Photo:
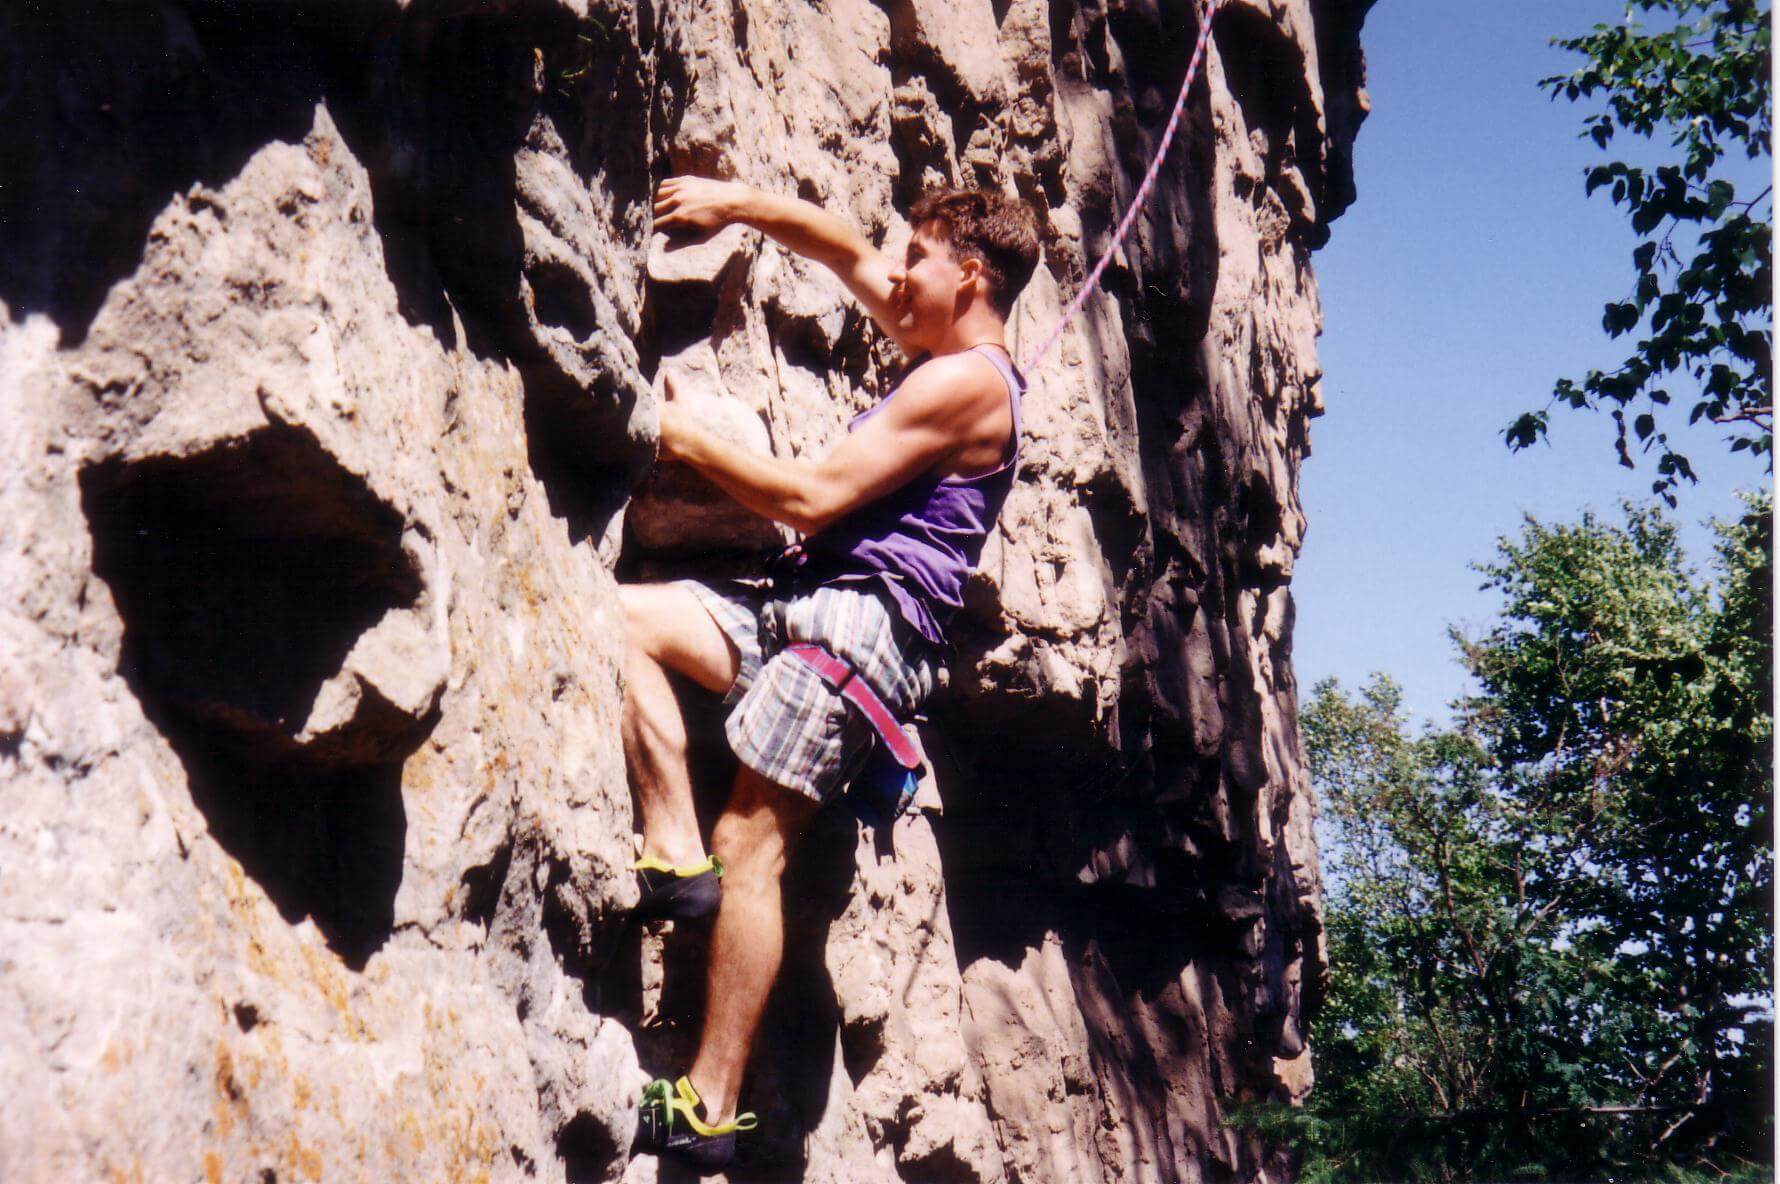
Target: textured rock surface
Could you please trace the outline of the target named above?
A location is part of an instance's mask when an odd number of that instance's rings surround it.
[[[882,389],[892,357],[830,278],[742,229],[678,251],[649,240],[648,194],[659,177],[691,168],[822,201],[896,248],[923,183],[965,181],[1015,190],[1041,211],[1046,260],[1012,322],[1016,352],[1033,347],[1081,278],[1154,147],[1196,31],[1189,5],[1011,0],[606,5],[586,0],[411,0],[327,8],[148,1],[20,5],[0,19],[0,930],[0,1180],[656,1180],[657,1164],[625,1157],[638,1084],[680,1063],[698,1015],[704,935],[627,929],[632,806],[616,739],[622,635],[616,580],[729,562],[776,537],[670,472],[645,477],[665,373],[780,454],[818,452]],[[1303,1020],[1324,974],[1311,803],[1298,756],[1288,583],[1304,526],[1295,477],[1319,403],[1312,251],[1353,192],[1348,147],[1364,107],[1357,35],[1366,0],[1227,0],[1163,186],[1081,323],[1033,374],[1023,475],[976,579],[948,687],[932,705],[930,810],[898,826],[893,859],[839,814],[824,815],[788,874],[788,957],[746,1099],[766,1121],[736,1179],[1058,1181],[1279,1179],[1290,1156],[1220,1125],[1233,1103],[1308,1089]],[[709,705],[692,703],[712,808],[727,775]]]

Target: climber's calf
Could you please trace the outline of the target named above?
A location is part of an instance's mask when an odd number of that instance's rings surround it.
[[[715,869],[709,869],[694,807],[687,760],[685,724],[668,677],[670,671],[682,675],[707,690],[722,695],[735,683],[741,663],[736,649],[691,592],[679,585],[638,585],[619,588],[627,629],[625,668],[626,691],[620,728],[627,762],[638,797],[643,823],[645,914],[666,915],[708,912],[715,903]],[[699,884],[681,884],[709,874],[711,891],[701,891]],[[664,865],[685,874],[662,871]]]

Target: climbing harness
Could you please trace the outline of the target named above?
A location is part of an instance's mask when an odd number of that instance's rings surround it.
[[[849,661],[818,642],[790,642],[785,633],[790,598],[812,583],[812,558],[802,545],[793,543],[767,562],[767,574],[774,584],[775,596],[763,613],[763,625],[779,651],[789,655],[816,674],[832,692],[846,700],[870,726],[877,740],[865,767],[849,786],[849,796],[861,820],[878,827],[892,822],[912,806],[924,760],[895,713]]]
[[[1208,44],[1213,18],[1222,0],[1203,0],[1200,7],[1199,31],[1194,51],[1157,151],[1129,206],[1117,226],[1110,242],[1075,297],[1060,316],[1039,347],[1024,359],[1021,369],[1030,374],[1057,341],[1098,286],[1104,272],[1126,238],[1138,212],[1144,205],[1158,177],[1183,115],[1189,92],[1195,80]]]
[[[860,820],[879,827],[891,824],[911,807],[919,784],[919,773],[923,766],[922,754],[890,709],[851,664],[817,643],[794,643],[784,650],[818,675],[828,687],[858,710],[876,734],[877,741],[866,765],[848,789]]]
[[[912,770],[922,766],[920,753],[904,732],[894,715],[863,677],[858,676],[852,665],[818,644],[802,642],[787,646],[783,652],[791,654],[815,672],[831,689],[859,709],[899,765]]]

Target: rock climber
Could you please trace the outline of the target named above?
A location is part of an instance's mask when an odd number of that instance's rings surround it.
[[[692,918],[714,912],[702,1043],[685,1077],[653,1083],[644,1094],[637,1147],[683,1158],[703,1172],[722,1168],[755,1118],[737,1111],[744,1065],[782,956],[781,877],[789,848],[823,801],[845,787],[864,762],[877,733],[830,682],[784,647],[814,642],[865,683],[898,718],[908,719],[931,688],[945,652],[947,626],[1014,478],[1023,384],[1004,343],[1009,309],[1037,266],[1038,244],[1033,214],[1017,200],[986,190],[943,190],[924,196],[910,211],[911,238],[899,263],[845,222],[810,203],[715,180],[681,177],[662,182],[654,202],[655,227],[671,233],[706,232],[742,223],[832,270],[909,360],[887,397],[851,422],[847,436],[820,460],[779,458],[745,451],[710,432],[669,393],[660,413],[660,455],[693,467],[743,506],[805,535],[774,583],[631,585],[621,589],[628,630],[622,739],[642,814],[639,917]],[[740,767],[707,853],[694,810],[683,720],[668,678],[670,671],[726,698],[725,734]]]

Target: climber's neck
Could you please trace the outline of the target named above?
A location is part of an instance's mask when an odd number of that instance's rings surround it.
[[[926,352],[934,356],[956,353],[981,345],[990,344],[1005,348],[1005,322],[994,310],[981,301],[973,301],[927,348]]]

